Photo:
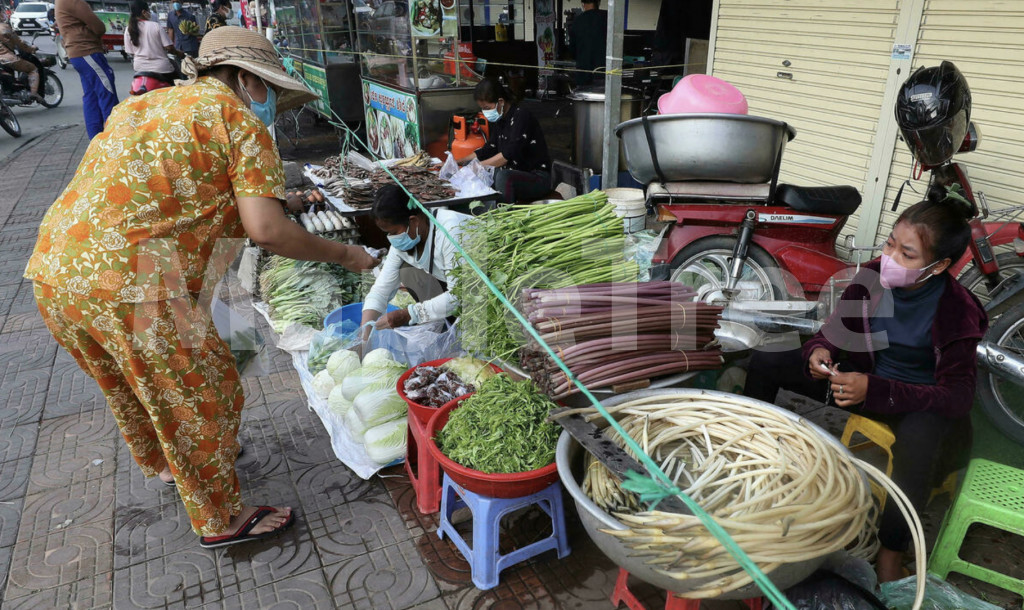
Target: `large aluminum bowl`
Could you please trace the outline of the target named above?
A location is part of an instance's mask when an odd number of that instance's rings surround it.
[[[637,577],[655,586],[685,596],[687,592],[701,588],[712,579],[698,579],[680,580],[658,573],[639,558],[631,557],[632,550],[616,538],[599,530],[624,530],[629,528],[597,506],[581,489],[585,450],[564,430],[557,444],[556,459],[559,475],[563,485],[575,502],[584,529],[599,548],[615,563]],[[763,402],[717,391],[690,389],[662,389],[658,390],[643,390],[611,398],[601,403],[609,407],[640,398],[652,396],[684,394],[727,397],[734,400],[738,399],[763,408],[768,408],[794,421],[802,419],[794,413]],[[828,554],[811,560],[783,565],[766,575],[783,591],[804,580],[822,565]],[[719,599],[746,599],[762,595],[756,584],[752,583],[722,595]],[[851,455],[848,449],[827,432],[811,422],[806,422],[842,454]]]
[[[675,114],[648,117],[654,147],[665,181],[719,181],[756,184],[771,181],[777,158],[788,142],[796,136],[794,128],[780,121],[747,115],[719,114]],[[645,184],[661,180],[656,171],[642,118],[621,122],[614,131],[622,140],[628,171],[638,181]]]

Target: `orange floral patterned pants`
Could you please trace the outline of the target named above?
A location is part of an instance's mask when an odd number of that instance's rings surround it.
[[[148,478],[169,466],[196,534],[208,536],[223,534],[232,516],[240,514],[242,507],[239,484],[234,468],[239,448],[237,437],[244,397],[233,355],[218,334],[209,314],[198,307],[194,298],[180,298],[144,303],[124,303],[82,298],[37,282],[34,286],[37,304],[48,328],[57,341],[100,386],[133,457]]]

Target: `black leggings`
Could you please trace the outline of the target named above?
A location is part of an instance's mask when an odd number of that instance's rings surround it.
[[[896,414],[869,413],[855,407],[850,411],[889,425],[894,433],[892,480],[907,496],[919,514],[924,510],[932,488],[939,486],[948,474],[966,466],[971,444],[972,430],[970,415],[953,420],[930,412],[920,411]],[[754,352],[750,363],[744,395],[773,404],[779,389],[785,389],[818,400],[824,400],[827,387],[826,380],[813,380],[804,374],[804,363],[800,350],[781,352]],[[893,501],[887,501],[879,527],[879,540],[884,548],[896,551],[906,551],[911,540],[909,527]]]
[[[494,189],[498,192],[502,203],[510,203],[534,201],[542,198],[552,190],[550,186],[550,175],[548,171],[538,170],[530,172],[521,171],[503,167],[496,170],[494,178]]]

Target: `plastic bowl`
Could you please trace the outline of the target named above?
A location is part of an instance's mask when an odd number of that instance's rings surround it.
[[[671,91],[661,96],[658,101],[659,114],[700,113],[748,114],[748,104],[746,98],[736,87],[725,81],[712,76],[701,74],[693,74],[685,77],[676,84]]]
[[[408,405],[410,410],[420,422],[426,425],[439,408],[420,404],[409,399],[406,395],[404,389],[405,382],[412,374],[416,368],[424,366],[432,367],[441,366],[453,358],[445,358],[421,363],[409,369],[398,379],[397,386],[397,391],[399,395]],[[493,364],[488,364],[495,373],[503,373],[502,369]]]
[[[356,302],[338,308],[325,316],[324,321],[325,328],[330,325],[347,321],[352,321],[357,329],[361,322],[363,306],[363,302]],[[396,311],[398,307],[388,304],[386,312]]]
[[[436,411],[427,424],[427,442],[430,453],[454,482],[465,489],[485,496],[499,498],[517,498],[533,494],[547,487],[558,479],[558,470],[556,461],[540,469],[520,473],[500,474],[490,474],[462,466],[443,454],[434,440],[435,436],[447,424],[450,414],[471,394],[453,400]]]

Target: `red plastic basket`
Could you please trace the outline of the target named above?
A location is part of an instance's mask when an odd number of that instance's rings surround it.
[[[412,374],[415,369],[422,366],[435,367],[443,365],[453,358],[445,358],[421,363],[407,370],[397,381],[397,391],[399,395],[408,405],[410,410],[419,421],[425,425],[429,422],[430,419],[440,408],[419,404],[409,399],[406,395],[404,389],[405,382]],[[490,366],[495,373],[503,373],[502,369],[491,363]]]
[[[519,473],[501,474],[489,474],[460,465],[443,454],[434,440],[435,436],[447,423],[451,412],[460,406],[461,402],[473,394],[453,400],[436,411],[427,424],[427,437],[428,449],[444,470],[455,483],[470,491],[489,497],[504,498],[518,498],[538,492],[553,483],[558,477],[557,464],[554,462],[542,468]]]

